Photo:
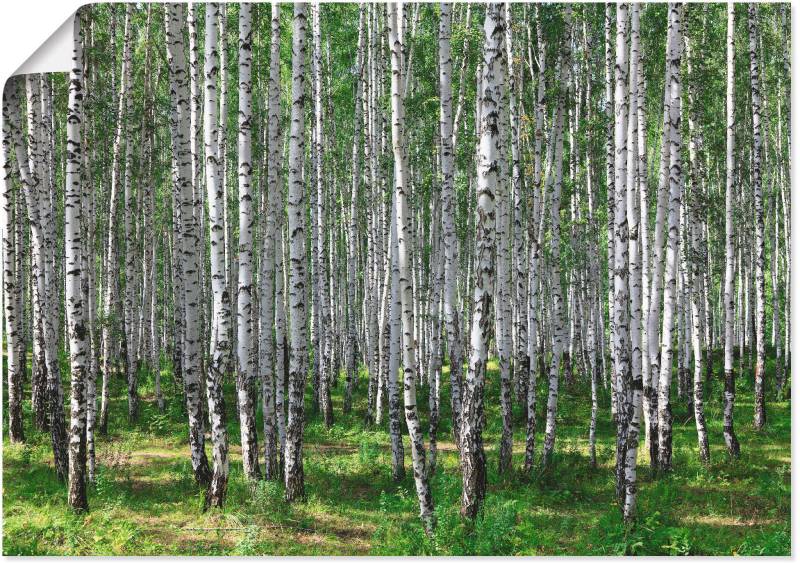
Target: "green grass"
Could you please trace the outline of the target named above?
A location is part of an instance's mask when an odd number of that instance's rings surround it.
[[[226,385],[232,456],[228,499],[224,510],[202,511],[202,494],[191,478],[186,426],[178,399],[171,400],[166,414],[159,415],[153,401],[151,377],[142,373],[142,411],[139,424],[128,424],[124,381],[114,377],[109,436],[98,436],[98,480],[89,490],[90,513],[76,516],[67,507],[65,486],[55,479],[48,436],[31,429],[29,401],[25,406],[27,445],[4,444],[3,553],[33,555],[142,555],[371,554],[375,555],[448,554],[704,554],[709,555],[790,554],[791,433],[789,401],[767,402],[768,427],[759,434],[752,429],[752,373],[738,379],[735,427],[743,450],[740,460],[729,460],[722,441],[720,380],[706,387],[711,460],[707,467],[698,462],[695,428],[684,403],[675,401],[674,472],[658,479],[650,474],[647,454],[640,447],[639,468],[638,522],[626,528],[614,499],[613,463],[614,429],[609,418],[608,395],[602,395],[598,426],[598,469],[589,470],[587,446],[589,406],[587,385],[561,388],[554,469],[529,479],[519,473],[502,477],[497,474],[497,446],[500,430],[497,365],[490,362],[486,395],[488,488],[484,509],[475,523],[465,524],[458,515],[461,484],[457,454],[452,445],[448,386],[443,386],[439,465],[432,482],[438,527],[433,536],[426,538],[421,529],[411,470],[408,437],[405,442],[407,477],[397,484],[391,480],[389,438],[385,427],[364,429],[366,382],[362,372],[352,415],[341,415],[343,381],[334,390],[335,425],[329,431],[309,408],[304,452],[307,502],[285,505],[282,484],[262,482],[251,488],[243,479],[232,381]],[[515,405],[514,468],[522,466],[524,441],[523,417]],[[163,371],[166,392],[173,390],[170,373]],[[541,388],[538,412],[542,421],[545,392]],[[419,393],[419,405],[427,405],[427,389]]]

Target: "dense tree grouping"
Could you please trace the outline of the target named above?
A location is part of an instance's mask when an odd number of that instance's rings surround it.
[[[160,412],[177,402],[185,418],[193,479],[205,490],[205,508],[225,505],[232,443],[240,443],[245,479],[281,481],[286,503],[304,499],[304,425],[311,415],[336,426],[332,389],[343,386],[342,414],[351,413],[359,387],[368,395],[362,424],[389,427],[392,478],[406,478],[405,433],[423,528],[434,530],[438,441],[452,439],[460,457],[462,517],[478,517],[487,494],[487,463],[509,478],[527,479],[552,469],[563,390],[584,382],[592,413],[585,423],[589,467],[598,465],[597,417],[613,419],[616,496],[625,521],[636,520],[637,471],[648,465],[656,477],[673,470],[673,413],[680,402],[693,414],[699,460],[708,464],[713,440],[704,406],[711,394],[723,396],[723,438],[728,456],[740,456],[735,425],[767,426],[766,397],[787,395],[790,360],[790,25],[788,4],[425,4],[132,4],[87,5],[75,17],[71,72],[12,77],[3,91],[2,272],[8,439],[24,443],[26,427],[49,432],[56,474],[67,483],[70,507],[88,511],[97,468],[95,436],[108,433],[111,380],[125,380],[128,419],[139,420],[142,401],[152,401]],[[485,444],[487,361],[499,362],[500,443]],[[754,419],[733,420],[737,377],[754,380]],[[522,420],[524,456],[514,457],[513,429]],[[142,381],[153,381],[154,396],[141,396]],[[225,399],[225,385],[236,387],[233,405]],[[714,353],[722,358],[723,372],[713,371]],[[25,424],[23,404],[30,400],[31,421]],[[235,417],[241,435],[228,432]],[[439,404],[446,387],[451,404]]]

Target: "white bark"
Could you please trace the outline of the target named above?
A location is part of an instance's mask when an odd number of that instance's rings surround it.
[[[307,7],[306,3],[295,3],[294,8],[292,43],[292,103],[289,142],[288,182],[289,186],[288,207],[288,226],[290,241],[290,268],[289,287],[290,333],[289,398],[285,453],[285,499],[290,502],[305,497],[302,453],[304,418],[304,396],[307,358],[306,337],[306,304],[305,189],[303,173],[303,156],[305,151],[304,120],[304,108]]]
[[[672,348],[676,295],[676,280],[678,261],[679,219],[681,200],[681,128],[681,87],[680,70],[682,38],[681,4],[670,3],[668,8],[669,16],[669,25],[675,35],[675,48],[670,50],[668,63],[670,67],[669,88],[670,103],[669,120],[669,189],[668,236],[664,270],[664,293],[661,340],[660,364],[658,382],[658,466],[661,471],[670,471],[672,466],[672,412],[670,402],[670,392],[672,376]]]
[[[405,107],[401,91],[404,83],[402,54],[403,45],[399,33],[400,24],[397,4],[393,3],[388,6],[389,41],[391,49],[391,62],[392,144],[394,159],[394,177],[396,204],[396,217],[399,286],[401,310],[402,344],[402,361],[404,376],[404,396],[405,416],[410,438],[414,477],[423,525],[427,533],[431,533],[435,525],[433,510],[433,501],[429,484],[424,442],[417,409],[416,392],[416,368],[412,284],[410,262],[411,217],[408,207],[406,156],[404,144]]]
[[[83,52],[81,26],[81,17],[75,16],[73,26],[73,48],[72,65],[69,76],[69,95],[67,113],[67,133],[64,213],[65,219],[66,288],[65,293],[66,311],[69,330],[69,348],[71,379],[69,450],[69,479],[68,502],[73,510],[83,511],[89,507],[86,492],[86,376],[89,348],[85,296],[82,289],[82,244],[81,221],[83,192],[82,161],[82,125],[84,117],[83,106]]]
[[[552,353],[548,376],[548,393],[547,410],[542,458],[542,466],[549,466],[555,445],[557,407],[560,363],[567,339],[563,292],[561,285],[561,266],[560,243],[561,233],[560,216],[563,173],[564,123],[566,116],[566,102],[569,79],[571,34],[571,6],[567,4],[563,13],[565,34],[560,55],[560,78],[555,82],[560,83],[559,102],[554,126],[555,144],[554,155],[546,188],[548,201],[541,211],[549,207],[550,217],[550,296],[552,304]]]
[[[252,4],[244,3],[240,5],[239,22],[239,49],[238,54],[239,76],[238,168],[239,230],[238,259],[237,324],[237,354],[238,362],[237,393],[244,472],[247,478],[254,480],[260,478],[255,413],[255,378],[252,352],[254,344],[252,309],[253,271],[253,238],[252,229],[255,221],[252,206],[252,85],[251,81],[252,61]]]
[[[205,37],[203,130],[205,150],[205,180],[208,193],[208,222],[210,233],[211,280],[213,305],[209,361],[206,372],[206,384],[213,453],[213,476],[206,498],[206,505],[222,506],[225,496],[229,469],[228,452],[228,438],[225,417],[225,408],[222,384],[225,373],[224,368],[228,363],[225,359],[230,353],[230,343],[228,339],[230,320],[230,299],[225,281],[224,230],[223,213],[224,203],[219,164],[217,78],[219,72],[218,29],[219,4],[211,3],[206,6],[205,25]]]
[[[614,297],[612,347],[614,360],[612,381],[617,404],[616,417],[616,489],[618,498],[622,501],[625,494],[625,464],[630,406],[631,350],[629,302],[630,298],[628,253],[629,219],[627,209],[628,183],[628,136],[636,130],[629,130],[629,54],[628,49],[629,27],[629,10],[627,4],[618,4],[617,8],[615,82],[614,102],[615,126],[614,143],[615,147],[614,252],[613,291]]]
[[[173,258],[182,262],[183,270],[180,290],[183,299],[184,311],[182,372],[189,423],[189,440],[193,470],[197,484],[207,486],[211,480],[211,473],[209,469],[204,446],[200,380],[200,351],[198,313],[199,266],[197,252],[199,244],[193,210],[192,172],[190,148],[190,105],[187,67],[181,30],[184,21],[183,4],[169,4],[165,12],[166,41],[171,95],[171,110],[170,123],[174,161],[173,181],[179,194],[181,233],[178,249],[182,256]]]
[[[754,427],[758,430],[762,429],[766,423],[765,392],[764,388],[765,374],[765,293],[764,256],[765,249],[764,230],[764,211],[762,189],[762,144],[762,110],[760,64],[757,52],[758,38],[757,6],[751,3],[748,7],[748,22],[751,98],[753,135],[752,158],[752,180],[755,221],[755,331],[756,356],[754,396],[755,400]]]
[[[283,210],[278,207],[280,200],[279,172],[281,153],[279,125],[280,113],[280,6],[273,2],[271,13],[270,73],[268,92],[269,107],[268,111],[267,154],[267,193],[262,196],[266,198],[266,211],[264,220],[265,230],[262,246],[260,282],[260,328],[259,332],[260,376],[262,383],[262,401],[264,434],[265,466],[265,479],[277,479],[279,473],[276,446],[275,383],[275,347],[273,333],[273,328],[275,313],[275,280],[276,214]]]
[[[22,401],[25,358],[21,350],[23,343],[23,330],[22,283],[23,273],[17,253],[18,226],[22,223],[22,209],[15,202],[15,192],[13,184],[14,170],[12,164],[12,154],[15,146],[12,135],[10,111],[13,105],[18,112],[18,81],[12,79],[7,81],[3,96],[2,110],[3,114],[2,149],[3,164],[2,219],[3,291],[6,339],[6,350],[8,369],[7,387],[8,391],[8,433],[11,444],[25,442],[23,423]]]
[[[492,3],[487,5],[484,29],[482,60],[479,69],[479,135],[477,161],[477,204],[475,222],[475,272],[472,296],[472,319],[470,338],[470,359],[463,391],[463,414],[461,432],[461,464],[463,479],[461,510],[463,516],[474,519],[482,506],[486,485],[486,466],[482,434],[484,422],[484,390],[493,296],[495,240],[495,194],[499,183],[505,180],[499,176],[501,149],[500,101],[498,95],[505,82],[506,52],[504,47],[505,29],[502,4]]]

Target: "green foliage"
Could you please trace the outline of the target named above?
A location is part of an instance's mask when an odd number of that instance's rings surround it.
[[[89,490],[90,513],[76,516],[67,508],[65,489],[52,472],[49,436],[29,428],[30,416],[26,414],[26,445],[4,443],[4,554],[179,554],[188,555],[239,554],[507,555],[566,554],[607,555],[637,554],[666,555],[788,554],[790,550],[791,431],[789,402],[768,402],[768,430],[758,435],[745,423],[752,415],[752,381],[738,378],[736,421],[743,454],[739,460],[728,460],[722,441],[720,416],[709,416],[712,462],[706,467],[697,460],[695,430],[682,405],[675,404],[674,473],[658,478],[649,474],[646,451],[640,451],[638,521],[625,526],[613,497],[613,426],[608,417],[608,396],[602,392],[598,428],[598,469],[589,470],[587,448],[588,388],[583,382],[564,388],[559,407],[559,433],[553,471],[532,476],[497,474],[495,448],[500,434],[497,365],[490,361],[487,377],[487,426],[484,436],[487,451],[488,487],[485,505],[475,522],[465,522],[460,515],[461,476],[451,439],[448,387],[443,388],[439,466],[432,482],[438,527],[429,538],[421,529],[410,463],[410,445],[405,437],[406,477],[400,482],[391,481],[391,454],[386,426],[364,428],[362,418],[366,403],[366,385],[357,387],[353,413],[341,415],[343,382],[332,389],[337,425],[326,430],[320,417],[308,414],[304,465],[308,498],[306,502],[286,505],[281,482],[248,483],[243,477],[238,449],[238,421],[228,421],[233,449],[226,508],[203,512],[204,496],[193,480],[185,422],[177,396],[162,416],[151,401],[142,401],[142,423],[132,428],[125,419],[125,382],[112,379],[111,435],[97,437],[98,461],[96,483]],[[716,379],[706,388],[708,413],[719,412],[722,383]],[[514,404],[515,445],[524,441],[521,411]],[[226,383],[226,400],[233,404],[233,383]],[[523,464],[519,448],[512,459],[516,469]],[[426,404],[427,389],[422,388],[419,403]],[[538,405],[543,405],[546,389],[542,386]]]

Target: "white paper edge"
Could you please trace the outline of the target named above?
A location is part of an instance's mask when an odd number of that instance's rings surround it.
[[[69,72],[70,68],[73,44],[73,26],[75,11],[45,41],[34,52],[11,76],[35,73],[46,73]]]

